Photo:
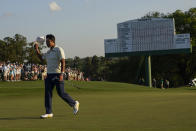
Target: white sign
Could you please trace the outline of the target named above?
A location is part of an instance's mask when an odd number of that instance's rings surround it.
[[[178,34],[176,35],[175,36],[175,48],[190,48],[190,34]]]

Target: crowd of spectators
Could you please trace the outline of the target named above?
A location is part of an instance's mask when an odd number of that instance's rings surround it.
[[[44,80],[46,78],[47,74],[47,69],[46,65],[34,65],[26,64],[10,63],[6,64],[2,63],[0,63],[0,81],[12,81],[31,80]],[[85,80],[83,76],[83,72],[80,72],[80,71],[76,69],[66,68],[66,71],[64,77],[65,80],[76,80],[81,81]]]
[[[9,63],[5,64],[0,64],[0,80],[5,81],[13,81],[30,80],[44,80],[45,76],[46,78],[47,73],[47,69],[45,65],[32,65],[32,66],[28,64]]]
[[[70,68],[66,68],[66,72],[65,70],[66,74],[66,78],[64,79],[68,80],[72,80],[83,81],[84,79],[83,72],[78,71],[80,70],[74,69],[74,70]]]

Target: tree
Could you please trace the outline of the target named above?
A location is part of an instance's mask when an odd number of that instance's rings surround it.
[[[91,77],[92,73],[92,68],[91,59],[93,58],[87,57],[83,59],[85,60],[84,61],[82,71],[84,72],[84,76],[87,77]]]
[[[25,37],[21,35],[17,34],[14,36],[14,40],[15,40],[13,44],[15,44],[13,46],[15,49],[15,54],[16,58],[15,61],[21,63],[23,63],[26,57],[26,50],[27,42],[26,37]]]
[[[69,68],[74,68],[74,63],[72,58],[68,58],[67,60],[66,58],[66,68],[71,67]]]
[[[26,37],[22,36],[23,35],[16,34],[13,38],[9,37],[5,37],[2,41],[1,39],[1,54],[2,58],[1,59],[6,62],[10,61],[11,62],[23,63],[24,60],[26,56],[25,53],[26,55],[26,46],[27,44]]]
[[[6,56],[7,58],[6,53],[6,48],[5,50],[6,46],[6,43],[4,41],[0,40],[0,61],[6,61]]]
[[[92,58],[92,63],[91,61],[92,67],[92,71],[91,69],[92,74],[92,78],[90,79],[96,80],[100,79],[100,63],[99,59],[95,54]]]
[[[6,49],[5,56],[6,54],[5,62],[11,61],[9,62],[15,62],[15,53],[16,55],[14,45],[14,39],[10,37],[5,37],[4,40],[5,44],[6,42],[5,47],[5,51]]]
[[[178,67],[180,71],[178,75],[183,79],[184,83],[190,82],[189,81],[189,80],[196,76],[195,70],[196,68],[196,61],[195,63],[196,56],[194,52],[196,51],[194,51],[196,48],[196,12],[196,8],[192,8],[188,10],[190,11],[183,12],[179,10],[177,10],[173,13],[168,15],[169,18],[174,18],[175,20],[176,29],[176,33],[190,33],[191,37],[191,43],[193,47],[193,54],[183,55],[177,55],[179,56],[178,60],[179,60],[177,67]]]
[[[144,16],[140,18],[145,18],[143,19],[148,18],[162,18],[166,16],[162,13],[155,11],[153,12],[149,12]]]
[[[79,69],[81,68],[80,62],[80,58],[77,56],[75,56],[73,61],[74,67],[74,68]]]

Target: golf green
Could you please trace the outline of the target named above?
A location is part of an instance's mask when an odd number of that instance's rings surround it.
[[[78,115],[73,115],[73,111],[57,94],[55,88],[53,92],[53,109],[54,117],[49,119],[39,119],[40,115],[45,113],[44,104],[44,85],[43,81],[25,81],[21,82],[0,82],[0,131],[75,131],[196,131],[196,88],[186,88],[186,87],[166,89],[164,90],[151,88],[130,84],[111,82],[73,82],[65,81],[65,89],[75,100],[79,100],[80,104],[80,109]]]

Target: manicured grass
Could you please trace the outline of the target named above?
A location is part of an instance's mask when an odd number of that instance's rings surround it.
[[[40,119],[39,116],[45,112],[44,105],[44,85],[43,81],[27,81],[25,82],[0,82],[0,131],[75,131],[196,131],[196,88],[187,88],[183,87],[179,88],[163,90],[159,89],[150,88],[143,86],[122,83],[102,82],[70,82],[66,81],[65,88],[68,93],[75,99],[80,100],[80,110],[78,115],[74,116],[72,113],[72,109],[62,100],[58,96],[54,89],[53,102],[53,108],[54,118],[50,119]],[[80,89],[76,88],[77,85]]]

